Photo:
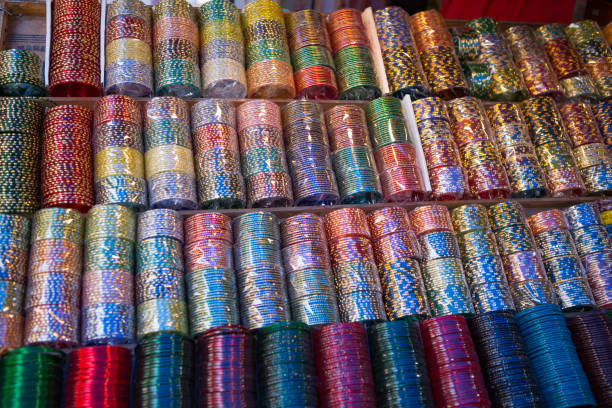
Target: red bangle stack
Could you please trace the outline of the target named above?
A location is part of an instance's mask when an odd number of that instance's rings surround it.
[[[58,207],[71,208],[85,213],[94,204],[91,136],[92,120],[93,113],[90,109],[76,105],[62,105],[49,109],[45,117],[43,136],[41,183],[42,207]]]
[[[100,76],[100,23],[101,7],[98,0],[55,0],[53,11],[53,24],[49,76],[49,95],[60,97],[91,97],[100,96],[102,92]]]

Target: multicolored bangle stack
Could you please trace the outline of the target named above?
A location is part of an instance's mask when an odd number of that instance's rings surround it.
[[[453,136],[459,150],[462,163],[467,172],[471,195],[479,199],[495,199],[506,198],[510,195],[511,191],[506,171],[501,162],[498,151],[488,130],[484,108],[481,101],[473,97],[463,97],[448,102],[448,109]]]
[[[435,205],[417,207],[409,215],[410,222],[416,234],[420,244],[422,257],[421,268],[432,316],[459,315],[471,316],[474,312],[469,290],[463,271],[457,239],[453,231],[453,227],[448,210],[445,206]]]
[[[445,102],[441,99],[436,97],[429,97],[413,102],[413,108],[427,167],[432,190],[431,198],[435,200],[460,200],[469,194],[468,187],[467,175],[461,164],[458,148],[455,143],[451,130],[450,120]]]
[[[381,190],[371,149],[365,113],[360,107],[353,105],[336,105],[325,112],[325,116],[333,162],[339,189],[341,204],[364,204],[378,202],[382,196]]]
[[[293,98],[296,93],[283,14],[280,4],[273,0],[254,0],[245,5],[242,16],[242,25],[246,38],[246,70],[248,89],[247,93],[249,98]]]
[[[429,96],[429,87],[420,62],[410,24],[410,17],[406,11],[400,7],[392,6],[374,11],[374,16],[378,38],[380,44],[385,71],[390,91],[392,95],[400,99],[407,95],[413,100]]]
[[[118,95],[111,95],[99,99],[95,107],[93,125],[94,130],[92,139],[94,160],[94,187],[97,204],[120,204],[138,210],[147,208],[147,187],[145,179],[142,131],[142,116],[141,107],[130,97]]]
[[[259,400],[262,406],[268,407],[279,406],[291,406],[307,408],[317,408],[317,389],[315,379],[315,360],[311,330],[306,323],[291,321],[272,324],[258,330],[257,335],[258,378]]]
[[[469,286],[473,304],[477,315],[500,311],[514,311],[514,305],[499,253],[497,249],[496,240],[489,223],[486,207],[479,204],[469,204],[455,208],[451,212],[451,218],[458,242],[466,280]]]
[[[550,63],[558,79],[562,91],[566,98],[587,101],[595,101],[597,98],[597,92],[591,78],[582,68],[579,57],[564,29],[564,26],[560,24],[547,24],[539,27],[534,31],[537,39],[547,54]]]
[[[153,7],[153,43],[154,51],[153,56],[155,79],[155,94],[162,96],[173,96],[186,98],[193,97],[199,97],[201,93],[200,73],[198,59],[198,31],[193,8],[187,0],[160,0]]]
[[[19,49],[9,49],[0,51],[0,95],[21,97],[28,96],[46,96],[47,92],[42,77],[43,73],[41,60],[39,56],[31,51]]]
[[[44,112],[44,106],[34,99],[26,98],[3,98],[0,102],[0,148],[3,153],[0,157],[0,212],[30,214],[40,207],[39,185],[39,178],[41,142],[41,137]]]
[[[468,93],[468,87],[455,52],[452,38],[446,26],[444,19],[437,10],[426,10],[413,15],[410,20],[421,62],[429,84],[432,94],[445,99],[464,96]]]
[[[476,352],[465,317],[456,315],[431,318],[420,323],[428,375],[430,380],[435,407],[452,406],[467,406],[490,407],[491,405]]]
[[[605,100],[591,106],[591,109],[603,138],[604,143],[607,145],[608,150],[612,152],[612,100]]]
[[[344,208],[325,214],[324,219],[325,229],[330,251],[330,257],[337,295],[341,322],[358,322],[382,320],[386,320],[382,291],[370,239],[371,237],[365,212],[357,208]]]
[[[187,218],[184,223],[185,233],[185,279],[189,306],[190,334],[195,337],[214,327],[240,324],[240,319],[232,250],[233,242],[232,226],[230,218],[219,213],[202,213]]]
[[[606,229],[612,241],[612,198],[605,198],[598,201],[599,206],[600,216],[602,223]]]
[[[518,105],[510,103],[496,103],[485,108],[493,134],[499,150],[501,160],[506,170],[512,193],[512,197],[519,198],[537,198],[548,194],[548,188],[544,173],[540,167],[534,146],[533,146],[529,132]]]
[[[521,109],[529,129],[533,143],[535,146],[540,165],[546,176],[551,195],[555,197],[572,196],[579,196],[584,194],[586,189],[579,170],[576,166],[571,151],[571,146],[564,130],[560,115],[553,99],[549,97],[540,97],[538,98],[531,98],[521,103]]]
[[[324,326],[313,331],[313,341],[314,347],[320,406],[337,407],[349,405],[370,408],[376,407],[375,388],[367,339],[366,330],[361,323],[338,323]]]
[[[26,217],[18,215],[0,214],[0,303],[2,307],[0,314],[0,355],[6,351],[23,346],[23,325],[24,321],[23,304],[25,293],[29,243],[30,239],[30,220]]]
[[[138,341],[151,334],[162,332],[168,332],[177,333],[185,337],[189,335],[188,318],[184,281],[183,242],[184,237],[182,220],[177,212],[167,209],[157,209],[140,213],[138,217],[138,225],[136,255],[137,261],[135,285],[137,332]]]
[[[253,100],[240,105],[237,111],[238,133],[239,137],[242,169],[246,183],[247,201],[249,207],[277,207],[288,206],[293,203],[293,193],[285,156],[280,108],[274,102],[267,100]]]
[[[151,23],[151,9],[140,0],[115,0],[108,5],[106,16],[105,45],[105,63],[104,88],[105,94],[120,94],[135,97],[153,97],[153,73]]]
[[[335,205],[339,199],[338,187],[330,158],[329,143],[326,130],[322,107],[317,103],[304,100],[289,102],[281,108],[282,119],[284,127],[283,132],[287,149],[287,160],[293,183],[293,188],[296,205]]]
[[[46,111],[42,144],[41,173],[41,185],[42,207],[59,207],[72,208],[84,213],[95,203],[93,184],[93,168],[91,136],[93,113],[89,108],[78,105],[60,105]]]
[[[202,88],[202,95],[207,98],[245,98],[247,90],[247,86],[245,69],[244,42],[240,19],[240,12],[230,0],[213,0],[202,4],[199,11],[200,53]]]
[[[593,296],[598,307],[608,309],[612,309],[612,283],[610,279],[612,272],[612,243],[602,222],[599,211],[596,205],[592,203],[582,203],[568,208],[564,211],[575,245],[576,250],[582,262]]]
[[[52,36],[49,67],[49,95],[57,97],[96,97],[102,95],[100,60],[100,32],[101,6],[99,0],[84,0],[80,1],[66,0],[58,0],[53,3],[52,28]]]
[[[81,343],[85,345],[100,344],[132,344],[135,339],[134,278],[134,254],[136,235],[136,216],[129,208],[115,204],[106,204],[93,207],[88,214],[86,222],[85,241],[85,255],[82,297]]]
[[[587,193],[594,194],[604,194],[612,192],[612,153],[605,144],[589,105],[577,101],[559,106],[559,111],[573,149],[572,153],[577,166],[580,171],[585,184]]]
[[[282,220],[281,230],[283,263],[285,268],[287,289],[291,305],[291,310],[293,319],[312,326],[335,323],[339,322],[338,307],[323,222],[317,215],[305,213]]]
[[[256,372],[255,367],[254,344],[254,335],[248,330],[241,326],[223,326],[210,329],[197,337],[196,344],[197,369],[198,408],[224,408],[228,406],[249,407],[257,406]]]
[[[480,40],[479,33],[474,29],[467,27],[453,27],[449,29],[451,34],[457,56],[461,62],[477,61],[480,53]]]
[[[24,333],[24,345],[43,345],[59,348],[70,348],[79,345],[79,335],[81,275],[83,263],[83,235],[85,218],[76,210],[60,208],[49,208],[38,211],[33,217],[31,238],[30,257],[25,304],[26,317]]]
[[[374,255],[379,272],[385,307],[387,317],[391,320],[406,318],[415,318],[419,319],[428,317],[430,313],[419,263],[421,256],[419,244],[410,224],[407,211],[400,207],[390,207],[371,212],[367,217]]]
[[[490,76],[490,94],[492,99],[498,101],[515,101],[522,100],[528,94],[522,81],[520,72],[515,65],[507,49],[504,39],[499,32],[498,26],[496,21],[489,17],[483,17],[471,21],[466,25],[479,33],[480,51],[478,61],[485,64]],[[480,82],[483,80],[475,77],[472,68],[472,78]],[[484,71],[478,75],[484,76]]]
[[[282,265],[280,242],[280,235],[277,217],[271,213],[265,212],[250,212],[234,219],[234,252],[242,322],[250,330],[261,328],[270,324],[290,320],[290,307],[286,292],[285,275]]]
[[[385,201],[402,202],[424,200],[426,194],[416,162],[416,152],[409,135],[407,126],[404,119],[401,103],[399,99],[388,96],[375,99],[368,103],[365,107],[369,130],[374,146],[374,155]]]
[[[328,16],[328,25],[336,70],[336,75],[340,94],[338,99],[351,100],[371,100],[380,96],[381,92],[378,87],[369,42],[366,34],[366,30],[361,16],[361,12],[355,9],[339,9]]]
[[[571,235],[569,231],[569,227],[562,211],[554,209],[540,212],[526,218],[543,260],[544,267],[552,284],[563,311],[568,312],[593,308],[595,304]]]
[[[507,29],[505,34],[514,57],[514,59],[520,70],[530,96],[532,97],[543,96],[549,96],[558,101],[563,98],[555,73],[549,64],[547,56],[545,52],[537,41],[531,27],[524,25],[519,26],[513,26]]]
[[[216,99],[206,99],[198,102],[192,108],[192,126],[195,160],[195,166],[200,207],[207,209],[243,208],[245,204],[245,190],[244,181],[241,173],[238,140],[236,129],[236,110],[232,102]]]
[[[604,38],[598,25],[595,21],[589,20],[572,23],[565,27],[565,30],[581,59],[583,66],[590,75],[601,98],[608,98],[612,97],[612,53],[609,46]]]
[[[183,100],[173,97],[157,97],[152,99],[146,104],[145,130],[145,167],[151,208],[171,208],[176,210],[193,209],[197,208],[196,182],[190,129],[189,110],[187,103]]]
[[[491,227],[497,238],[497,244],[516,310],[520,311],[530,308],[535,305],[550,303],[556,304],[556,300],[552,285],[548,279],[539,253],[536,244],[527,224],[522,206],[516,202],[504,202],[489,206],[488,214]]]
[[[285,19],[288,30],[288,35],[297,94],[297,98],[318,99],[338,99],[338,86],[336,82],[334,62],[332,58],[330,38],[327,31],[325,19],[319,11],[313,10],[302,10],[286,14]]]

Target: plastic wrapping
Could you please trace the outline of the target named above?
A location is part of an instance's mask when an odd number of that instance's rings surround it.
[[[255,100],[240,105],[237,112],[238,133],[240,144],[241,164],[246,183],[247,201],[249,207],[268,207],[292,205],[293,195],[285,157],[280,108],[271,101]]]
[[[296,92],[290,59],[283,14],[280,5],[272,0],[257,0],[249,3],[243,8],[242,24],[246,37],[247,82],[248,86],[247,93],[249,98],[293,98]]]
[[[593,81],[600,97],[609,99],[612,95],[612,53],[609,46],[605,40],[597,23],[591,20],[584,20],[567,25],[565,30],[578,54],[585,69]]]
[[[421,61],[432,94],[445,99],[464,96],[468,93],[468,87],[455,52],[452,38],[441,15],[435,10],[428,10],[414,14],[410,21]]]
[[[269,324],[290,319],[290,309],[286,291],[285,278],[285,272],[281,265],[280,235],[277,218],[273,214],[265,212],[251,212],[234,219],[234,249],[237,281],[241,315],[243,323],[250,329],[260,328]]]
[[[303,101],[295,101],[284,106],[281,110],[284,127],[284,133],[287,149],[287,160],[293,181],[293,189],[297,205],[335,205],[339,199],[338,189],[329,154],[329,145],[325,123],[321,106],[313,102]]]
[[[153,6],[153,54],[155,77],[155,94],[165,96],[188,97],[200,97],[201,89],[198,55],[198,31],[194,12],[190,4],[185,0],[161,0]]]
[[[467,171],[471,195],[480,199],[507,198],[510,194],[510,188],[508,179],[495,144],[489,133],[483,106],[478,99],[471,97],[465,97],[448,102],[451,125],[455,141],[458,146],[462,162]]]
[[[137,338],[141,339],[148,334],[164,331],[176,332],[188,336],[188,317],[183,276],[184,270],[182,238],[181,230],[181,241],[171,237],[167,234],[167,228],[165,224],[173,224],[180,223],[180,218],[177,212],[165,210],[149,210],[138,217],[138,239],[136,249],[136,272],[135,287],[136,302]],[[162,222],[157,222],[160,217]]]
[[[224,0],[216,0],[202,4],[199,11],[200,43],[199,41],[201,51],[200,56],[202,87],[203,97],[224,98],[245,98],[247,90],[246,75],[244,65],[244,41],[240,24],[240,13],[230,1]],[[209,52],[211,48],[215,50]],[[221,44],[225,46],[217,46]]]
[[[571,148],[561,121],[561,118],[553,99],[548,97],[532,98],[521,103],[521,109],[527,124],[533,142],[535,146],[541,168],[545,173],[551,194],[555,197],[581,195],[585,192],[584,183],[571,155]]]
[[[190,217],[185,221],[186,237],[185,255],[187,295],[189,299],[189,306],[191,334],[196,336],[215,326],[239,324],[240,320],[236,282],[232,253],[232,245],[233,241],[231,223],[230,218],[218,213],[204,213]]]
[[[47,345],[57,347],[73,347],[79,344],[79,312],[83,246],[84,217],[75,210],[58,208],[39,210],[34,216],[33,223],[30,263],[28,271],[28,289],[26,293],[25,304],[26,317],[25,322],[24,345]]]
[[[151,208],[193,209],[197,206],[195,175],[189,130],[189,112],[185,101],[172,97],[158,97],[149,101],[146,106],[145,131],[145,166],[150,198]]]
[[[374,14],[378,39],[380,44],[385,71],[391,94],[400,99],[409,94],[411,99],[415,100],[429,95],[429,88],[416,50],[416,46],[410,25],[408,13],[399,7],[392,6],[377,10]]]
[[[128,0],[116,0],[108,6],[105,33],[105,61],[104,90],[105,94],[121,94],[133,97],[151,97],[153,93],[153,71],[151,27],[151,11],[139,0],[134,1]]]
[[[285,19],[288,27],[288,34],[291,56],[293,62],[294,76],[297,96],[301,98],[316,99],[338,99],[338,88],[335,76],[335,68],[331,59],[331,48],[329,35],[327,31],[325,19],[322,14],[315,10],[300,10],[287,15]]]
[[[467,175],[460,162],[458,149],[454,141],[451,131],[450,120],[445,102],[437,97],[420,99],[412,104],[428,171],[432,190],[431,197],[436,200],[455,200],[464,198],[468,193]]]
[[[377,86],[375,70],[368,39],[365,33],[366,29],[362,20],[361,13],[354,9],[339,9],[329,15],[327,23],[333,51],[339,93],[339,99],[350,100],[372,100],[381,95],[381,91]]]

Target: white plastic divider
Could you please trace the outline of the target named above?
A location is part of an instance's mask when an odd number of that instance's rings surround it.
[[[390,93],[388,82],[382,57],[382,53],[377,33],[373,12],[371,7],[367,7],[362,13],[362,19],[366,29],[366,33],[370,46],[376,77],[377,84],[381,91],[383,96]]]
[[[431,192],[432,191],[428,172],[420,137],[418,130],[410,96],[406,95],[401,102],[404,119],[407,125],[411,141],[415,148],[416,156],[416,163],[423,182],[424,187],[427,192]]]
[[[45,87],[47,88],[49,84],[49,69],[50,63],[51,41],[52,19],[52,0],[46,0],[45,31],[46,38],[45,39],[45,52],[44,75],[44,79]]]

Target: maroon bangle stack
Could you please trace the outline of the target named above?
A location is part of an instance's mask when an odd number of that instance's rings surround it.
[[[76,105],[61,105],[48,110],[44,122],[41,174],[41,185],[42,207],[56,207],[71,208],[85,213],[94,203],[92,151],[91,143],[92,111],[88,108]]]
[[[55,0],[53,10],[53,27],[51,47],[49,77],[49,95],[57,97],[93,97],[102,95],[100,72],[100,30],[101,8],[99,0]]]

